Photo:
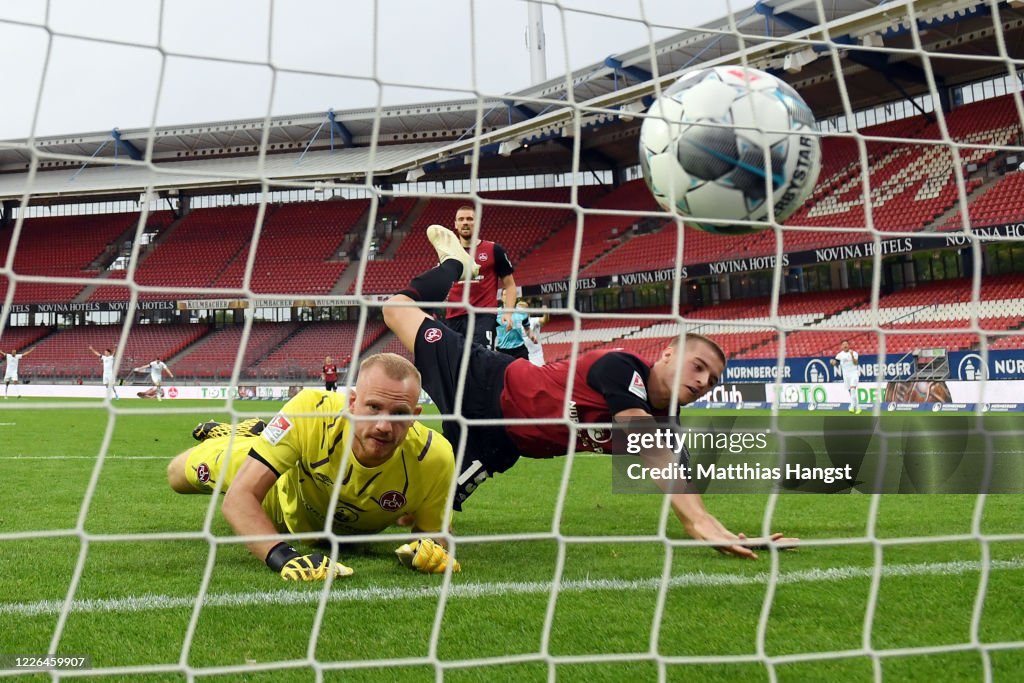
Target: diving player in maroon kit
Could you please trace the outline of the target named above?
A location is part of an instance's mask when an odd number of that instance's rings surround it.
[[[454,231],[463,249],[470,251],[476,239],[473,255],[480,271],[469,283],[469,304],[474,307],[494,309],[496,305],[498,288],[502,288],[503,311],[509,312],[514,310],[517,298],[517,293],[512,264],[505,250],[499,243],[475,238],[475,207],[468,205],[457,208]],[[482,314],[474,317],[473,342],[492,349],[495,336],[494,315]],[[469,318],[467,307],[459,306],[446,309],[445,325],[467,338]],[[448,303],[463,303],[465,282],[459,281],[452,286],[447,298]],[[510,313],[504,313],[502,323],[510,330],[512,325]]]
[[[440,300],[457,280],[475,275],[476,266],[452,232],[442,226],[430,226],[427,234],[439,255],[440,265],[414,278],[407,289],[390,298],[383,312],[386,324],[415,356],[415,364],[423,376],[423,386],[443,414],[457,414],[467,419],[552,420],[547,424],[473,425],[467,428],[465,453],[456,489],[454,507],[458,508],[486,478],[508,470],[520,456],[543,458],[565,455],[571,446],[571,431],[562,423],[569,381],[569,360],[540,366],[474,345],[470,348],[461,404],[456,404],[465,338],[418,308]],[[569,406],[570,418],[578,424],[609,423],[614,419],[647,418],[672,414],[671,398],[675,389],[680,404],[690,404],[711,389],[722,377],[726,356],[713,341],[698,335],[686,335],[681,353],[678,341],[669,345],[651,367],[631,353],[615,349],[586,352],[577,358]],[[752,546],[761,546],[768,540],[788,545],[796,541],[775,533],[768,539],[748,540],[744,534],[734,535],[706,510],[698,493],[671,493],[671,506],[690,537],[710,542],[721,553],[756,559]],[[607,429],[576,429],[575,451],[605,452],[611,445]],[[444,434],[454,446],[458,444],[461,429],[455,420],[444,421]],[[679,362],[679,385],[674,385]]]

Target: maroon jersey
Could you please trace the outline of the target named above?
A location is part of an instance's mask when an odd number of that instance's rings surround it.
[[[476,246],[475,257],[480,269],[478,276],[471,281],[470,286],[469,303],[475,307],[492,308],[496,306],[499,281],[514,272],[512,265],[503,247],[493,242],[481,240]],[[454,284],[449,293],[448,302],[462,303],[465,283],[460,280]],[[467,315],[466,308],[449,308],[445,317],[450,318]]]
[[[325,364],[323,367],[324,381],[329,382],[336,382],[338,378],[337,369],[337,364]]]
[[[650,369],[640,358],[621,349],[589,351],[578,356],[569,407],[569,418],[576,423],[611,423],[614,415],[623,410],[639,408],[652,415],[668,415],[668,410],[655,410],[648,401],[647,386]],[[537,367],[525,360],[515,360],[505,369],[504,386],[500,399],[503,418],[513,419],[563,419],[570,364],[567,360]],[[525,457],[551,457],[568,454],[570,430],[562,424],[506,424],[506,432]],[[577,452],[610,452],[612,435],[609,429],[590,427],[578,430],[575,447]]]

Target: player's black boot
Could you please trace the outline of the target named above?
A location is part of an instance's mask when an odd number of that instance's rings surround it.
[[[215,421],[206,421],[198,424],[192,431],[193,438],[201,442],[211,438],[216,438],[230,436],[232,432],[232,424]],[[267,424],[260,418],[250,418],[239,423],[236,432],[237,436],[247,437],[260,435]]]

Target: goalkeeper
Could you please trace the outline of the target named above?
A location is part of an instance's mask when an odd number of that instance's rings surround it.
[[[430,317],[420,307],[444,300],[454,281],[474,276],[476,266],[451,232],[442,226],[430,226],[427,235],[439,255],[439,265],[413,279],[408,288],[390,299],[383,312],[386,324],[415,356],[416,367],[423,373],[424,387],[443,414],[458,414],[470,420],[515,420],[505,425],[470,425],[466,432],[466,454],[457,483],[454,505],[457,510],[482,481],[513,466],[520,455],[542,459],[566,454],[573,441],[569,430],[562,423],[567,401],[572,405],[571,419],[579,423],[610,423],[614,419],[645,419],[673,414],[672,395],[684,406],[706,394],[721,378],[727,359],[715,342],[699,335],[686,335],[682,350],[674,340],[651,367],[636,356],[618,349],[591,351],[578,356],[573,377],[569,376],[570,362],[562,361],[541,367],[473,345],[470,349],[464,387],[459,384],[466,339]],[[671,506],[690,537],[708,542],[722,553],[756,559],[755,547],[772,540],[787,546],[796,541],[775,533],[768,539],[753,539],[731,533],[706,509],[698,492],[672,493]],[[605,452],[612,444],[609,430],[576,429],[575,450]],[[457,421],[444,422],[445,435],[456,445],[461,435]],[[649,464],[658,466],[670,456],[666,450],[649,453]],[[525,420],[548,420],[547,424],[532,423]]]
[[[211,493],[218,488],[226,494],[221,512],[238,535],[265,535],[325,531],[346,535],[377,534],[403,516],[412,516],[414,532],[441,533],[447,522],[447,500],[454,471],[452,446],[443,436],[416,421],[421,382],[417,369],[403,357],[386,353],[367,357],[360,366],[357,382],[345,405],[343,395],[307,388],[290,400],[268,424],[253,419],[241,423],[232,437],[230,426],[214,422],[200,424],[192,434],[203,443],[176,456],[167,468],[170,487],[178,493]],[[247,543],[250,551],[286,580],[316,580],[352,574],[352,570],[320,553],[304,554],[286,543],[270,540]],[[450,558],[442,544],[426,539],[398,548],[400,562],[424,573],[443,573]],[[325,520],[335,486],[341,487],[330,525]],[[340,415],[346,407],[352,419]]]

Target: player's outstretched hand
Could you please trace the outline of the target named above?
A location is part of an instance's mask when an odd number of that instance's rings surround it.
[[[407,544],[403,544],[395,551],[400,563],[406,567],[424,573],[443,573],[449,561],[452,561],[452,572],[458,572],[462,570],[458,561],[451,558],[444,547],[430,539],[424,539]]]
[[[332,574],[334,579],[352,575],[355,570],[338,562],[333,562],[327,557],[319,553],[315,553],[294,558],[288,561],[280,571],[282,579],[288,581],[324,581]]]
[[[744,534],[735,535],[724,527],[714,516],[707,514],[686,527],[687,532],[696,540],[708,541],[719,552],[725,555],[735,556],[747,559],[759,559],[755,550],[765,550],[772,544],[783,550],[794,549],[799,542],[798,538],[784,537],[783,533],[774,533],[766,538],[749,538]]]

